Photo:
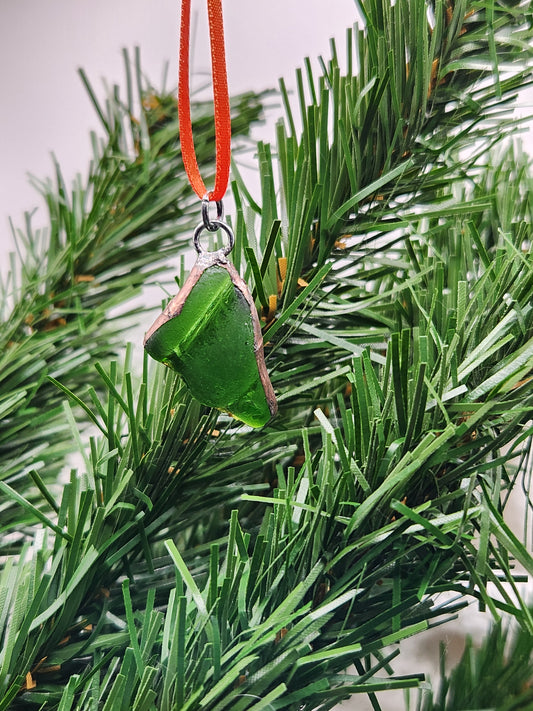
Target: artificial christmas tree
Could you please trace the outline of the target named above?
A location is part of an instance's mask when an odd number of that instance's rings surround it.
[[[298,76],[299,123],[282,82],[286,118],[278,123],[276,148],[257,144],[262,198],[254,200],[235,164],[233,174],[235,248],[231,259],[251,289],[262,320],[266,359],[280,408],[271,424],[257,431],[195,402],[178,376],[158,364],[137,367],[123,341],[132,314],[107,315],[162,269],[172,252],[188,246],[194,203],[181,170],[174,101],[143,82],[139,66],[127,77],[125,102],[117,89],[98,110],[104,129],[87,184],[67,191],[58,169],[55,185],[42,185],[51,217],[47,236],[32,234],[31,223],[19,235],[26,256],[5,286],[1,380],[0,709],[327,709],[351,695],[366,695],[378,709],[376,691],[427,686],[418,673],[396,678],[393,667],[403,639],[445,621],[474,598],[496,618],[508,612],[530,637],[533,618],[521,595],[514,560],[532,573],[532,557],[503,520],[507,492],[522,479],[527,489],[533,396],[533,285],[531,180],[528,160],[516,146],[495,146],[513,129],[512,98],[530,79],[532,26],[530,3],[370,1],[363,5],[365,28],[348,32],[343,71],[335,48],[316,79],[308,62]],[[260,97],[244,96],[233,101],[233,134],[245,133],[260,114]],[[205,105],[196,106],[197,151],[206,161],[213,155],[212,121]],[[512,686],[498,708],[529,708],[533,702],[524,685],[518,699]],[[64,483],[58,476],[76,442],[83,458]],[[441,592],[456,592],[457,598],[434,604]],[[137,85],[142,106],[136,114],[132,86]]]

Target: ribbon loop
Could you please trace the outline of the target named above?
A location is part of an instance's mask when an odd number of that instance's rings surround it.
[[[215,185],[213,190],[208,192],[201,177],[195,152],[190,113],[189,66],[190,42],[190,24],[191,0],[182,0],[180,40],[178,110],[182,156],[184,167],[192,188],[201,200],[206,196],[209,201],[220,201],[226,192],[229,180],[231,149],[231,124],[225,53],[222,7],[222,0],[207,0],[211,53],[213,84],[216,160]]]

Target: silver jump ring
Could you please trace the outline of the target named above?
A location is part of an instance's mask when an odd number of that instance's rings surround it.
[[[226,234],[228,238],[228,242],[221,250],[226,257],[233,249],[235,240],[233,231],[227,224],[219,220],[213,220],[211,223],[213,229],[208,228],[204,223],[200,223],[195,229],[193,237],[193,244],[198,254],[204,254],[208,252],[203,249],[200,240],[200,236],[203,230],[206,229],[213,232],[222,229]]]
[[[209,216],[209,207],[210,201],[207,193],[202,200],[201,214],[202,214],[203,225],[208,231],[213,232],[217,231],[220,228],[216,225],[223,220],[224,214],[223,204],[221,200],[215,202],[217,211],[216,218],[215,220],[211,220]]]

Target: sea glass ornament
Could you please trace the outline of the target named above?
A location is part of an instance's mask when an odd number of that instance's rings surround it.
[[[265,366],[261,329],[254,303],[247,286],[227,257],[233,245],[233,236],[229,227],[224,222],[212,221],[211,225],[217,229],[222,228],[230,238],[230,244],[223,249],[212,252],[203,251],[199,242],[199,236],[205,224],[198,225],[193,241],[198,252],[197,261],[181,290],[170,302],[146,334],[144,344],[146,351],[154,358],[180,373],[192,395],[203,404],[228,412],[236,418],[253,427],[260,427],[266,424],[277,411],[276,398]]]

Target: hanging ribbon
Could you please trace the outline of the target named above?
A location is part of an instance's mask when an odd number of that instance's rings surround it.
[[[231,154],[231,129],[230,110],[225,53],[222,6],[222,0],[207,0],[211,53],[214,105],[216,164],[215,185],[213,190],[208,192],[201,177],[196,157],[192,130],[190,109],[189,69],[191,0],[182,0],[180,39],[178,109],[181,148],[184,167],[192,187],[200,199],[206,198],[211,201],[220,201],[224,195],[228,186]]]

